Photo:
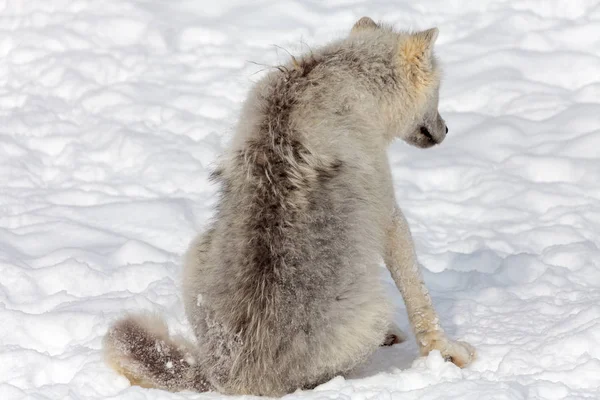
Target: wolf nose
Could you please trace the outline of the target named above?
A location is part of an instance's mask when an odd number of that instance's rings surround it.
[[[446,129],[444,130],[446,130],[446,134],[447,134],[449,130],[447,126],[446,125]]]

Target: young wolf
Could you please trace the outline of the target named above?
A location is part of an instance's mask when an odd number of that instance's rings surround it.
[[[265,76],[251,91],[243,109],[235,138],[213,178],[222,184],[220,202],[212,226],[192,242],[185,259],[183,287],[184,307],[197,339],[197,344],[169,336],[167,326],[157,317],[129,316],[117,322],[107,333],[104,343],[108,363],[135,384],[172,390],[218,391],[225,394],[282,395],[300,388],[311,388],[351,369],[384,342],[394,342],[391,307],[378,278],[378,262],[382,257],[402,295],[422,355],[436,349],[460,367],[468,365],[476,355],[471,345],[446,338],[421,277],[409,228],[396,202],[385,148],[396,137],[423,149],[442,142],[448,129],[437,111],[440,71],[432,50],[439,30],[434,29],[412,34],[382,26],[365,17],[357,21],[349,36],[292,61]]]

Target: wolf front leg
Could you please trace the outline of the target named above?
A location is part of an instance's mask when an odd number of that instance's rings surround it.
[[[449,340],[446,336],[439,323],[439,318],[433,307],[430,295],[424,284],[420,273],[413,242],[408,224],[400,209],[396,206],[387,234],[386,242],[385,263],[403,297],[407,310],[410,322],[414,331],[421,355],[426,355],[432,350],[438,349],[444,358],[462,368],[469,364],[475,357],[475,349],[467,343]]]

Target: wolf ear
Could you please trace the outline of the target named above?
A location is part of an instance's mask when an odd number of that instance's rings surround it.
[[[427,30],[411,34],[401,40],[399,47],[400,64],[404,67],[411,78],[423,79],[424,74],[430,73],[433,68],[433,50],[434,44],[438,36],[439,32],[438,28],[432,28]]]
[[[400,55],[404,57],[408,61],[414,61],[418,60],[424,62],[430,62],[433,55],[433,46],[439,34],[438,28],[432,28],[427,30],[411,34],[402,41],[400,48]]]
[[[366,30],[373,29],[377,29],[378,25],[370,18],[366,16],[360,18],[354,25],[351,31],[351,33],[355,33]]]

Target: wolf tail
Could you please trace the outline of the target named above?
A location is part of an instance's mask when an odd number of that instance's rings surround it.
[[[171,391],[192,390],[200,392],[210,391],[211,387],[198,364],[197,351],[195,346],[182,338],[169,336],[168,329],[164,321],[157,317],[149,315],[130,315],[116,322],[109,330],[104,339],[104,348],[105,358],[108,364],[119,373],[123,375],[134,385],[150,388],[157,388]]]

